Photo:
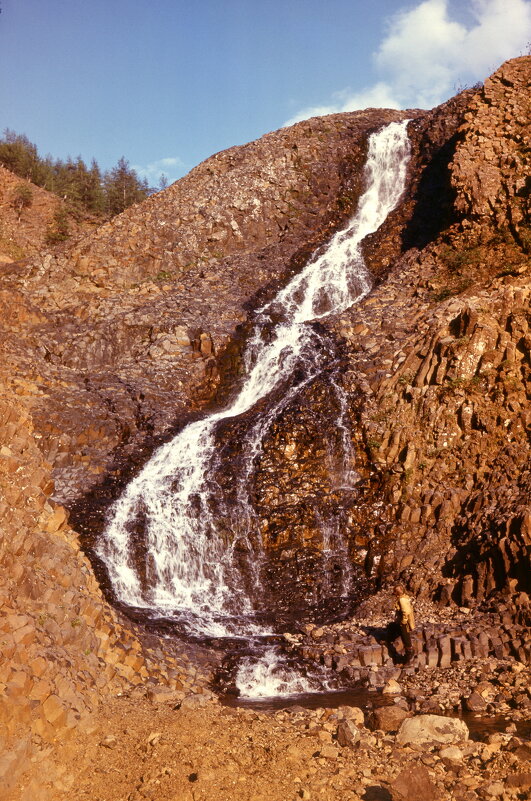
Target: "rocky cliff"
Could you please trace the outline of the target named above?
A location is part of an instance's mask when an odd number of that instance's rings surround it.
[[[113,464],[115,452],[131,443],[131,452],[138,449],[137,433],[159,436],[204,398],[204,383],[216,383],[219,368],[215,358],[232,342],[238,326],[244,323],[258,293],[271,292],[352,210],[358,196],[368,134],[386,122],[406,116],[403,112],[371,111],[307,121],[253,143],[214,156],[170,188],[122,214],[57,256],[49,253],[3,273],[7,297],[20,299],[16,305],[7,300],[4,324],[18,337],[18,354],[6,345],[4,357],[14,376],[30,378],[27,391],[38,395],[34,410],[44,454],[54,463],[57,488],[61,498],[77,496]]]
[[[103,226],[96,235],[79,240],[59,254],[51,252],[3,266],[0,289],[3,417],[1,461],[2,488],[0,561],[8,579],[2,590],[2,633],[7,659],[2,668],[4,743],[0,775],[7,788],[16,785],[31,753],[39,760],[47,758],[46,744],[80,726],[99,698],[147,680],[182,695],[205,691],[201,668],[186,668],[181,656],[151,651],[104,601],[76,535],[68,525],[68,511],[57,502],[82,498],[71,516],[82,524],[85,540],[90,540],[93,503],[83,504],[83,496],[95,484],[95,497],[114,496],[123,477],[159,436],[214,395],[223,365],[238,361],[238,332],[258,292],[270,292],[349,214],[357,198],[368,133],[403,113],[374,111],[309,122],[209,160],[180,183]],[[168,259],[180,241],[202,243],[191,264]],[[225,225],[226,237],[206,236],[205,216]],[[150,242],[157,259],[149,259],[142,248],[132,248],[133,231],[139,242]],[[235,235],[236,217],[241,223],[252,244]],[[220,188],[214,205],[209,178]]]
[[[448,152],[446,191],[441,182],[430,198],[437,217],[442,193],[444,221],[441,232],[422,248],[409,246],[369,297],[334,322],[333,331],[343,342],[344,365],[340,374],[350,396],[360,484],[350,497],[340,497],[329,469],[316,457],[315,440],[323,450],[328,435],[322,428],[328,401],[326,383],[309,388],[300,406],[279,422],[265,449],[262,470],[257,472],[257,491],[262,513],[280,549],[303,541],[317,549],[321,539],[315,528],[315,509],[332,504],[342,525],[350,529],[351,555],[378,584],[386,578],[401,576],[418,593],[433,593],[470,606],[502,588],[516,599],[519,591],[529,591],[528,443],[529,421],[529,199],[525,176],[529,166],[524,130],[529,118],[529,57],[508,63],[486,83],[484,89],[469,98],[464,122],[442,146]],[[433,164],[429,163],[418,183],[416,204],[427,205],[423,180]],[[411,220],[400,230],[408,245],[418,205]],[[296,491],[297,473],[292,464],[305,475],[305,492]],[[416,120],[411,127],[419,129],[424,121]]]
[[[419,596],[469,609],[503,595],[509,615],[523,623],[528,599],[530,531],[529,487],[530,301],[529,268],[530,233],[528,128],[531,57],[507,62],[481,89],[469,90],[431,112],[370,110],[310,120],[210,158],[179,182],[57,253],[42,252],[34,258],[3,265],[0,273],[2,418],[0,460],[2,533],[0,563],[7,578],[1,592],[3,665],[0,674],[5,741],[18,743],[0,763],[0,776],[10,776],[35,745],[45,752],[45,744],[76,725],[102,694],[151,680],[184,694],[196,689],[195,672],[179,658],[151,652],[135,630],[104,599],[75,532],[90,546],[109,500],[161,439],[203,408],[220,402],[239,378],[241,349],[251,311],[300,268],[309,254],[351,215],[361,191],[361,173],[369,134],[387,122],[408,117],[412,151],[408,188],[401,204],[364,248],[376,285],[365,301],[324,324],[337,355],[328,373],[310,384],[273,424],[256,467],[254,492],[261,533],[270,561],[270,591],[290,577],[289,602],[299,603],[300,588],[319,599],[320,589],[311,568],[323,548],[316,520],[325,512],[346,535],[349,557],[369,593],[400,577]],[[346,390],[356,487],[339,487],[329,446],[336,436],[337,397],[331,390],[330,376]]]

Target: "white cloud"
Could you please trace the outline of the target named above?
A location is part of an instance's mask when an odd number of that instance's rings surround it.
[[[531,3],[526,0],[475,0],[472,4],[474,12],[479,24],[467,34],[466,49],[462,54],[463,65],[472,71],[491,70],[504,60],[521,54],[528,49],[531,36]]]
[[[454,72],[459,62],[459,53],[463,50],[466,33],[464,26],[448,18],[447,0],[426,0],[414,9],[396,14],[388,23],[388,34],[375,55],[375,62],[378,69],[386,75],[399,104],[427,106],[435,105],[447,89],[451,89]]]
[[[162,176],[165,175],[169,183],[171,183],[184,174],[187,170],[185,163],[178,157],[165,157],[144,166],[138,165],[133,165],[133,168],[140,178],[146,178],[150,186],[158,186]]]
[[[452,95],[458,86],[475,83],[494,71],[504,60],[522,54],[526,49],[531,38],[531,2],[527,0],[467,0],[465,9],[470,12],[472,21],[468,26],[452,18],[448,0],[425,0],[413,8],[402,10],[387,20],[385,37],[374,55],[374,64],[382,80],[357,92],[346,90],[334,94],[331,103],[304,109],[290,120],[287,124],[314,116],[375,106],[396,108],[419,107],[432,107]]]

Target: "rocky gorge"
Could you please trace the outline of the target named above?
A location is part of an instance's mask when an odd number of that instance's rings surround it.
[[[484,83],[429,112],[374,110],[315,118],[213,156],[176,184],[60,249],[0,264],[2,340],[0,450],[1,584],[0,778],[6,798],[194,799],[389,798],[527,798],[530,786],[528,732],[531,508],[529,467],[530,313],[529,97],[531,57],[509,61]],[[210,643],[191,643],[148,628],[115,598],[94,551],[110,504],[159,444],[209,409],[220,409],[241,381],[242,355],[254,315],[354,213],[361,195],[369,135],[385,124],[407,118],[411,148],[407,185],[400,203],[362,246],[375,286],[360,302],[317,324],[333,346],[331,364],[296,395],[268,429],[251,475],[256,527],[265,555],[263,594],[281,621],[279,638],[286,653],[332,672],[343,687],[364,686],[370,696],[392,701],[361,712],[355,704],[274,712],[221,706],[215,693],[224,655]],[[392,604],[388,587],[399,579],[414,597],[419,621],[413,664],[402,666],[399,642],[389,644],[383,635]],[[468,728],[444,717],[448,738],[441,741],[425,719],[463,710],[471,716],[502,716],[501,730],[470,741]],[[338,397],[345,397],[354,486],[337,481]],[[219,447],[233,459],[253,412],[225,428]],[[341,535],[341,560],[333,554],[323,574],[323,518]],[[346,600],[329,586],[346,568],[356,589]],[[417,721],[425,733],[408,740],[408,721]],[[229,468],[218,480],[230,498],[232,477]]]

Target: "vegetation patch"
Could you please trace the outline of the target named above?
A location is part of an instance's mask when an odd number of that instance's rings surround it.
[[[23,248],[11,240],[4,237],[0,234],[0,254],[14,261],[17,261],[25,257],[26,254]]]
[[[439,270],[431,286],[431,301],[437,303],[462,294],[474,286],[483,285],[492,278],[517,275],[528,265],[529,261],[524,248],[506,228],[495,232],[487,232],[476,231],[465,235],[451,231],[447,233],[445,242],[438,250]]]
[[[76,159],[54,159],[49,155],[43,158],[39,155],[37,147],[24,135],[6,128],[0,142],[0,164],[20,177],[57,195],[68,202],[73,208],[83,212],[94,214],[103,219],[112,217],[134,204],[143,200],[158,189],[149,187],[146,179],[141,179],[125,158],[120,158],[116,166],[107,171],[102,172],[96,160],[92,159],[90,168],[79,155]],[[16,186],[13,204],[20,212],[31,203],[31,188],[24,184]]]

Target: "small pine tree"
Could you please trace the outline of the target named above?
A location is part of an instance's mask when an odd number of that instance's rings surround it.
[[[83,196],[83,203],[88,210],[96,214],[103,214],[105,209],[105,195],[102,180],[101,172],[98,164],[95,159],[92,159],[90,170],[86,174]]]
[[[46,235],[46,242],[49,244],[57,244],[68,239],[70,235],[70,225],[67,211],[63,205],[59,205],[55,211],[52,223],[49,226]]]
[[[33,193],[30,186],[25,183],[20,183],[15,186],[11,203],[16,210],[18,215],[18,220],[20,220],[23,210],[30,207],[33,202]]]

